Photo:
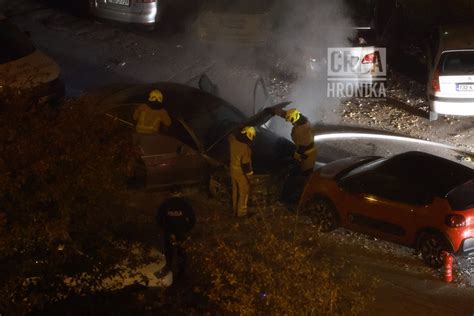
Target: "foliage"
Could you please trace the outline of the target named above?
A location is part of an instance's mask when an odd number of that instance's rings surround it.
[[[127,129],[101,114],[93,114],[85,110],[87,103],[70,101],[55,110],[46,105],[38,106],[34,104],[15,111],[11,109],[0,114],[0,214],[7,219],[0,227],[0,310],[17,314],[26,312],[52,300],[67,296],[72,290],[63,282],[66,275],[83,281],[74,290],[83,293],[100,286],[100,280],[116,270],[115,263],[126,255],[126,250],[112,242],[115,229],[123,218],[126,195],[125,180],[128,174],[129,163],[134,156],[131,135]]]
[[[375,287],[375,280],[365,279],[348,264],[330,259],[319,245],[315,228],[309,225],[299,225],[295,235],[294,216],[277,212],[260,216],[265,213],[261,209],[259,214],[252,218],[237,222],[233,217],[229,223],[225,215],[217,213],[200,219],[200,227],[206,227],[205,240],[197,239],[188,247],[193,259],[193,264],[210,282],[200,290],[206,295],[212,308],[226,314],[252,315],[257,314],[288,315],[296,314],[303,315],[354,315],[363,313],[372,299],[371,289]]]

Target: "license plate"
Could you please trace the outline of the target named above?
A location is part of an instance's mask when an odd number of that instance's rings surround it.
[[[107,3],[114,4],[118,5],[129,6],[130,2],[130,0],[107,0]]]
[[[474,91],[474,84],[457,84],[456,88],[458,88],[455,90],[460,91]]]

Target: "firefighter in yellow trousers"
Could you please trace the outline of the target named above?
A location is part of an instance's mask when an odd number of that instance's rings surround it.
[[[250,146],[256,135],[256,131],[254,127],[247,126],[240,130],[236,133],[229,136],[230,154],[230,171],[232,182],[232,193],[234,214],[239,217],[243,217],[248,215],[248,211],[247,207],[249,192],[249,178],[253,175],[252,162],[252,154]]]
[[[314,137],[312,133],[310,124],[307,118],[297,109],[291,109],[287,111],[279,110],[274,113],[284,118],[293,125],[291,133],[291,137],[296,147],[296,149],[293,156],[298,166],[297,170],[290,170],[287,178],[283,187],[282,194],[280,201],[288,205],[294,205],[298,201],[303,189],[306,180],[313,170],[317,154],[314,142]]]
[[[313,169],[316,159],[317,152],[315,147],[314,138],[309,120],[296,109],[289,109],[291,110],[277,112],[276,114],[285,118],[286,121],[292,123],[293,127],[291,133],[291,137],[296,147],[294,158],[298,163],[300,169],[303,174],[309,174]]]
[[[171,126],[171,119],[167,112],[163,106],[163,94],[158,90],[154,90],[149,93],[148,103],[142,104],[138,106],[133,115],[134,120],[137,122],[136,127],[137,133],[142,134],[159,133],[162,126],[163,125],[167,127]]]

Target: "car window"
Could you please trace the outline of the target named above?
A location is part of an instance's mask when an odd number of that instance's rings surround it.
[[[174,137],[179,140],[183,143],[189,146],[195,150],[198,150],[197,144],[195,142],[192,137],[181,123],[177,120],[172,118],[172,123],[170,127],[166,130],[165,129],[164,134]]]
[[[370,173],[364,174],[360,174],[354,177],[346,178],[342,182],[342,187],[349,192],[371,195],[381,198],[408,204],[419,205],[424,205],[429,204],[433,197],[428,193],[422,185],[393,175],[380,173]]]
[[[474,179],[461,185],[450,191],[447,195],[448,200],[452,209],[455,210],[460,210],[458,211],[474,208]]]
[[[205,149],[212,145],[223,135],[231,131],[245,121],[245,116],[233,107],[226,104],[221,104],[214,107],[210,107],[206,112],[197,113],[192,117],[187,117],[186,121],[199,138],[203,143]]]
[[[5,20],[0,20],[0,65],[26,56],[34,52],[35,49],[28,36],[13,24]]]
[[[447,52],[442,54],[440,61],[440,73],[444,75],[453,75],[474,73],[474,51],[458,51],[456,52]]]
[[[352,177],[357,175],[361,175],[369,172],[377,170],[377,169],[382,167],[384,163],[389,159],[387,158],[381,158],[363,165],[356,168],[350,171],[345,177],[346,178]]]

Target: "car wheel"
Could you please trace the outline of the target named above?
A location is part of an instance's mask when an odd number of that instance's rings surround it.
[[[433,111],[430,111],[429,114],[429,121],[432,122],[438,120],[439,115],[437,115],[439,114]]]
[[[338,214],[336,209],[334,205],[330,200],[322,198],[317,198],[310,201],[305,208],[305,210],[311,219],[313,223],[319,226],[320,231],[324,232],[328,232],[333,230],[337,228],[338,224]]]
[[[426,264],[428,264],[430,267],[437,268],[441,267],[443,263],[443,259],[442,254],[445,250],[449,252],[449,248],[444,238],[438,234],[434,233],[425,233],[420,239],[419,245],[419,249]]]

